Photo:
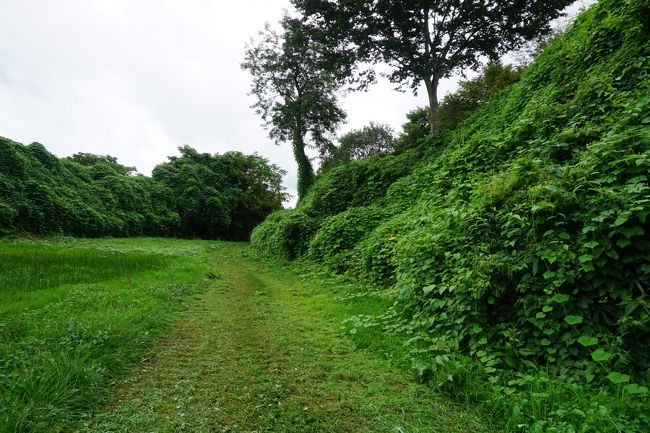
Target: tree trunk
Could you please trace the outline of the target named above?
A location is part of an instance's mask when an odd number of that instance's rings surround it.
[[[314,171],[310,160],[306,154],[303,133],[300,131],[295,131],[293,135],[293,145],[294,157],[298,166],[298,180],[297,184],[298,194],[298,201],[303,200],[314,181]]]
[[[429,102],[430,114],[430,135],[438,135],[440,131],[439,118],[439,104],[437,95],[438,87],[438,79],[431,79],[426,76],[425,80],[425,86],[427,90]]]

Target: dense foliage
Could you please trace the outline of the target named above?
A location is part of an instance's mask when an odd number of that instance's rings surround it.
[[[185,236],[196,236],[204,238],[237,239],[246,239],[254,227],[268,215],[270,211],[280,209],[286,195],[283,191],[282,184],[283,171],[259,155],[244,155],[238,152],[229,152],[222,155],[213,155],[198,152],[188,146],[180,147],[181,157],[169,157],[169,162],[156,166],[153,171],[153,179],[171,190],[176,200],[176,209],[180,218],[180,233]]]
[[[128,167],[121,164],[117,161],[117,158],[110,155],[98,155],[89,153],[79,152],[65,159],[73,161],[82,165],[91,167],[100,163],[110,165],[117,173],[124,175],[133,175],[137,173],[136,167]]]
[[[460,81],[458,90],[444,97],[439,107],[440,129],[444,131],[452,131],[463,121],[480,108],[486,105],[503,89],[517,82],[520,78],[520,71],[509,65],[504,65],[499,62],[493,62],[484,67],[481,72],[476,78]]]
[[[498,62],[492,62],[485,66],[477,77],[466,80],[461,80],[458,85],[458,90],[445,96],[440,103],[439,110],[440,131],[445,132],[453,131],[463,121],[468,118],[480,108],[486,105],[503,89],[519,81],[521,72],[518,68]],[[427,105],[407,113],[408,122],[403,125],[403,131],[393,145],[397,149],[410,146],[427,136],[430,130],[430,109]]]
[[[134,169],[120,165],[114,157],[85,154],[76,154],[69,158],[59,159],[36,142],[26,146],[0,137],[0,234],[69,235],[84,237],[115,236],[176,236],[239,239],[247,239],[253,227],[274,211],[280,209],[285,196],[281,187],[282,170],[257,155],[248,156],[235,152],[218,155],[200,154],[188,147],[181,148],[182,157],[171,157],[169,162],[155,167],[153,178],[140,175],[130,176]]]
[[[325,172],[337,166],[349,161],[367,158],[373,155],[393,152],[395,139],[393,130],[387,125],[370,122],[370,124],[360,129],[350,131],[339,137],[339,142],[338,146],[333,146],[327,149],[321,160],[320,172]]]
[[[318,227],[317,221],[313,218],[299,211],[291,210],[283,210],[272,214],[266,219],[265,224],[261,225],[254,229],[251,238],[251,243],[261,252],[269,256],[275,256],[291,260],[303,255],[308,251],[309,242],[316,231]]]
[[[325,219],[318,231],[309,244],[309,256],[312,260],[325,263],[330,267],[340,271],[345,270],[351,266],[355,258],[351,254],[352,248],[370,232],[381,223],[387,213],[384,209],[377,207],[359,207],[350,209]]]
[[[320,259],[323,244],[354,253],[344,270],[397,294],[395,307],[383,317],[366,318],[364,324],[410,335],[417,374],[455,397],[487,403],[489,411],[501,411],[507,431],[648,431],[650,427],[648,385],[650,370],[650,244],[648,238],[650,147],[650,3],[646,0],[603,0],[583,14],[566,33],[557,37],[523,73],[520,81],[493,97],[490,103],[447,134],[426,140],[417,152],[424,154],[410,174],[408,170],[386,183],[359,183],[355,160],[322,177],[296,211],[317,218],[320,229],[310,241],[315,251],[308,256]],[[377,227],[345,213],[352,206],[380,206],[392,215]],[[354,236],[332,228],[334,214],[365,232]],[[379,172],[401,156],[369,159]],[[329,186],[335,177],[346,192],[339,196]],[[341,249],[340,235],[350,243]]]

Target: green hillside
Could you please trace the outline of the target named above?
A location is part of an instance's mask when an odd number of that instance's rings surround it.
[[[360,318],[362,323],[409,336],[413,365],[422,379],[461,400],[479,402],[490,412],[503,415],[508,431],[649,431],[650,422],[647,384],[650,380],[650,187],[650,0],[603,0],[583,13],[568,31],[554,40],[523,73],[521,79],[450,133],[423,140],[418,147],[399,154],[354,161],[325,173],[295,210],[273,214],[252,234],[252,246],[262,254],[312,260],[354,277],[395,300],[394,307],[383,316]]]

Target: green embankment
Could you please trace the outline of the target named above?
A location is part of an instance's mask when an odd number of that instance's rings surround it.
[[[371,325],[410,338],[412,365],[423,381],[470,405],[480,405],[485,413],[501,420],[506,431],[650,431],[648,383],[650,379],[650,252],[648,217],[650,210],[650,1],[646,0],[602,0],[580,16],[575,24],[547,47],[516,83],[449,134],[424,140],[416,150],[346,164],[323,175],[297,209],[275,214],[253,232],[252,245],[258,253],[289,258],[303,257],[359,279],[369,287],[392,289],[395,305],[383,314],[358,319],[359,330]]]

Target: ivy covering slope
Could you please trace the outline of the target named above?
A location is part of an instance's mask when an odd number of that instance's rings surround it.
[[[295,240],[303,244],[294,251],[395,293],[396,305],[386,316],[367,323],[410,335],[419,375],[461,388],[457,365],[459,357],[470,357],[502,392],[511,393],[517,386],[535,393],[535,386],[523,372],[540,369],[571,384],[604,384],[600,393],[638,398],[634,406],[598,412],[598,403],[590,400],[579,416],[559,404],[537,412],[530,407],[533,396],[510,407],[505,418],[514,432],[517,424],[538,431],[649,431],[648,382],[650,378],[650,186],[650,0],[602,0],[579,17],[574,25],[545,49],[515,84],[449,134],[425,140],[417,150],[359,161],[338,168],[322,176],[296,210],[273,216],[252,233],[252,246],[262,252],[285,255]],[[284,229],[291,218],[291,235]],[[539,392],[551,392],[548,383]]]

